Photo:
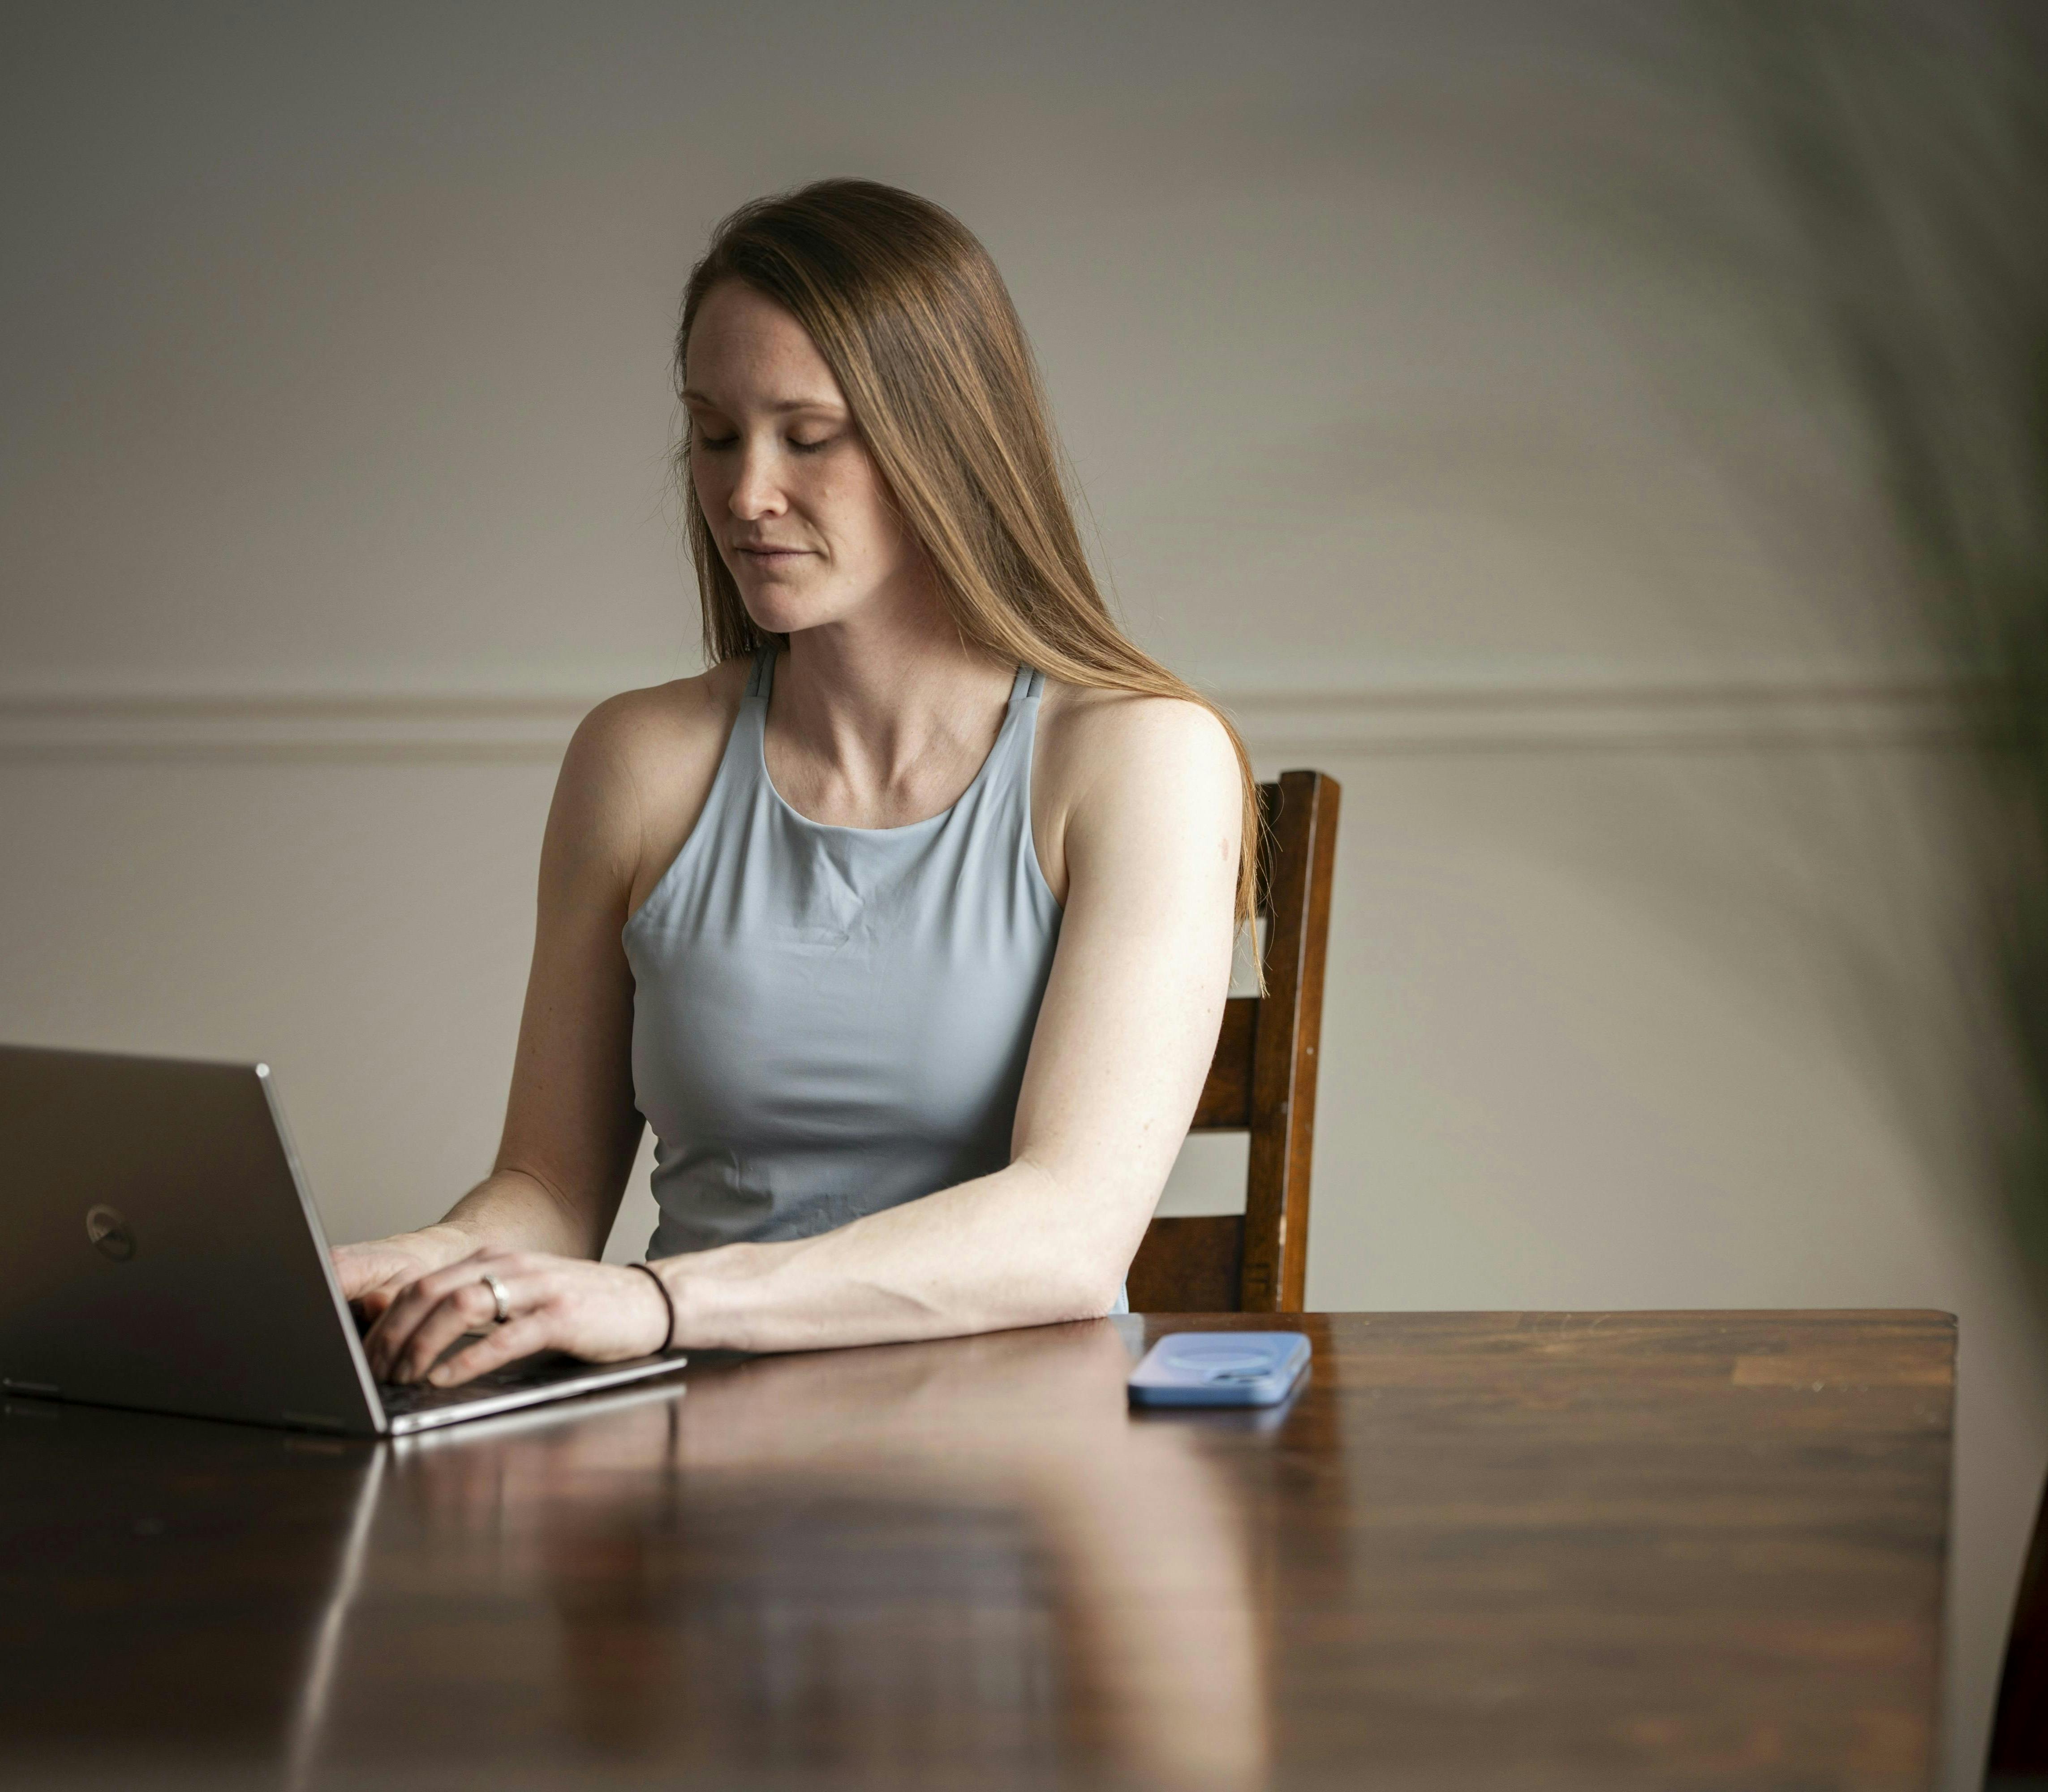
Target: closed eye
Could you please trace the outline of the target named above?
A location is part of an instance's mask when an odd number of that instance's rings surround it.
[[[787,445],[793,452],[808,455],[819,452],[831,447],[842,438],[837,434],[814,440],[787,438]],[[739,435],[714,436],[700,429],[696,436],[696,445],[705,449],[721,451],[735,446],[739,439]]]

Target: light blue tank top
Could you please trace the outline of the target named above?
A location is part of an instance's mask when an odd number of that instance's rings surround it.
[[[649,1256],[810,1235],[1007,1166],[1024,1065],[1057,944],[1062,912],[1040,871],[1030,827],[1030,770],[1042,676],[1020,669],[995,743],[972,784],[944,813],[901,828],[862,829],[816,824],[794,811],[772,787],[763,751],[774,655],[758,655],[701,818],[622,937],[636,984],[631,1061],[637,1104],[657,1136],[652,1188],[661,1213]]]

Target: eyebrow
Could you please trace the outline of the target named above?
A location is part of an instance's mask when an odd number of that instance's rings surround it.
[[[820,398],[782,399],[769,405],[765,409],[777,414],[808,410],[844,412],[845,407],[843,403]],[[685,387],[681,395],[684,401],[698,403],[715,409],[722,408],[708,395],[696,389]]]

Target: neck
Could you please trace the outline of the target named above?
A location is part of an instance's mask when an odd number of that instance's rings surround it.
[[[927,599],[793,634],[774,685],[776,726],[801,753],[838,769],[853,782],[886,788],[898,782],[920,762],[952,744],[984,746],[1010,688],[1015,669],[962,638],[941,599],[933,594]]]

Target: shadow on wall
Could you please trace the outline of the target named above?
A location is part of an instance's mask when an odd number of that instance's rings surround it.
[[[2007,1240],[2007,1271],[2031,1299],[2036,1352],[2048,1306],[2048,234],[2041,228],[2041,196],[2048,191],[2048,14],[2022,0],[1937,6],[1901,0],[1839,10],[1751,2],[1720,13],[1729,91],[1782,219],[1775,240],[1751,241],[1744,266],[1787,344],[1817,351],[1845,400],[1842,418],[1857,455],[1887,500],[1926,658],[1945,673],[1960,748],[1914,807],[1922,820],[1872,872],[1933,868],[1918,889],[1904,877],[1873,928],[1828,930],[1820,962],[1833,968],[1852,1046],[1890,1085],[1938,1171]],[[1994,1784],[2048,1783],[2048,1491],[2038,1491],[2034,1541],[2023,1570],[1989,1753]],[[1871,798],[1837,780],[1825,805],[1794,798],[1790,820],[1870,811]],[[1904,991],[1900,963],[1947,965],[1948,990]],[[1894,952],[1900,929],[1932,922],[1945,952]],[[1906,1017],[1933,1014],[1951,1024],[1914,1030]],[[1801,839],[1827,840],[1824,822]]]

